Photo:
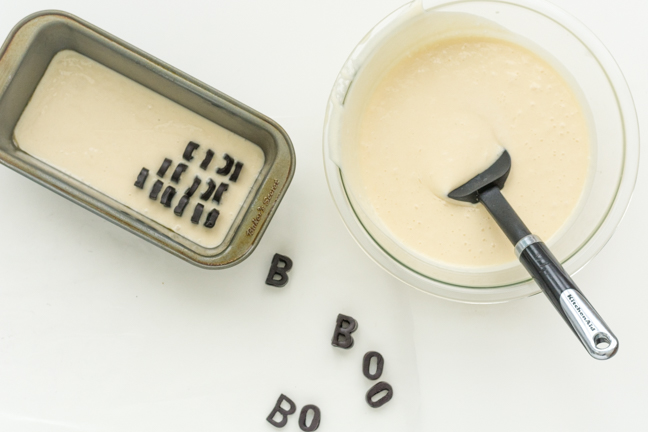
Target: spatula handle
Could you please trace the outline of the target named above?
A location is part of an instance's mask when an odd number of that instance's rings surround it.
[[[591,356],[600,360],[608,359],[615,355],[618,349],[618,340],[588,301],[558,261],[542,241],[530,232],[523,222],[501,193],[499,187],[493,186],[480,192],[479,199],[483,204],[513,244],[519,259],[577,336]]]
[[[525,267],[581,341],[591,356],[600,360],[608,359],[615,355],[619,346],[617,338],[585,297],[571,278],[544,243],[532,234],[519,242],[527,243],[524,248],[516,247],[520,261]]]

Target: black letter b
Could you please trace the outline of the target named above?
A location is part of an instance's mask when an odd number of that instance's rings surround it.
[[[339,313],[336,323],[335,331],[331,342],[333,346],[341,348],[348,349],[352,347],[354,343],[353,337],[351,335],[358,327],[357,321],[351,317]]]
[[[283,394],[282,393],[277,401],[275,406],[270,414],[267,418],[267,421],[274,426],[278,428],[283,428],[286,424],[288,419],[288,415],[295,413],[296,407],[293,401]],[[289,404],[290,408],[286,410],[280,406],[283,401],[285,401]],[[274,418],[276,414],[281,414],[282,417],[280,421],[275,421]]]
[[[266,284],[277,287],[281,287],[285,286],[288,282],[288,277],[287,272],[291,269],[293,264],[291,259],[289,257],[278,254],[275,254],[272,261],[271,267],[266,280]],[[278,264],[282,261],[283,265],[281,268]],[[279,279],[275,279],[275,276],[279,276]]]

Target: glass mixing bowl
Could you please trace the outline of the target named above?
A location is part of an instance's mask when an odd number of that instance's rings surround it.
[[[345,118],[351,115],[349,99],[362,96],[361,88],[370,88],[377,78],[376,70],[383,69],[401,53],[436,30],[424,19],[435,12],[457,12],[485,19],[532,43],[538,50],[550,54],[553,64],[572,85],[589,117],[592,146],[589,178],[579,206],[560,231],[546,242],[570,274],[574,274],[596,255],[609,239],[627,208],[637,176],[639,153],[638,125],[632,97],[622,74],[611,55],[602,44],[586,27],[560,9],[544,1],[518,0],[514,3],[494,0],[464,0],[458,1],[416,0],[399,8],[374,27],[354,49],[337,77],[329,99],[324,127],[324,166],[331,194],[346,226],[359,244],[378,264],[405,283],[437,296],[453,300],[474,303],[495,303],[537,294],[541,291],[519,263],[483,268],[462,268],[436,263],[407,251],[364,209],[347,189],[339,157]]]

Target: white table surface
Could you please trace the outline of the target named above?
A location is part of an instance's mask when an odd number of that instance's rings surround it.
[[[365,32],[405,0],[328,0],[320,3],[294,0],[194,0],[172,1],[4,0],[0,8],[0,37],[4,37],[20,19],[35,11],[54,8],[71,12],[251,106],[279,122],[292,137],[297,155],[296,176],[258,249],[244,263],[225,271],[208,271],[191,266],[5,168],[0,166],[0,222],[3,226],[0,253],[0,431],[273,431],[265,419],[281,392],[292,398],[299,408],[316,403],[322,411],[321,431],[648,431],[648,336],[643,334],[648,296],[645,279],[648,240],[646,159],[642,160],[635,195],[625,218],[604,250],[575,278],[620,338],[620,354],[606,363],[591,359],[543,295],[495,306],[460,305],[415,291],[383,271],[364,254],[346,231],[329,194],[323,170],[321,140],[325,106],[332,83],[347,56]],[[648,3],[644,0],[557,0],[553,1],[587,25],[611,51],[625,75],[635,99],[641,128],[648,131]],[[385,355],[384,379],[394,386],[395,398],[380,409],[370,409],[363,398],[372,383],[361,374],[362,355],[372,349]],[[340,312],[354,316],[360,323],[352,350],[344,351],[330,345],[335,318]],[[289,284],[280,290],[263,284],[273,253],[284,253],[295,260]],[[296,413],[283,430],[299,431]]]

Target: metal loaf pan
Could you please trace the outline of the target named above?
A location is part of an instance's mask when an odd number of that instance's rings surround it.
[[[185,260],[204,268],[222,268],[234,265],[248,256],[257,245],[292,179],[295,168],[295,155],[290,139],[280,126],[263,115],[96,27],[72,15],[58,11],[46,11],[33,14],[17,24],[0,49],[0,162],[5,165],[89,210]],[[14,141],[14,128],[54,55],[60,51],[69,49],[86,56],[248,140],[259,146],[265,154],[265,163],[233,225],[220,245],[214,248],[204,248],[75,179],[21,151]]]

